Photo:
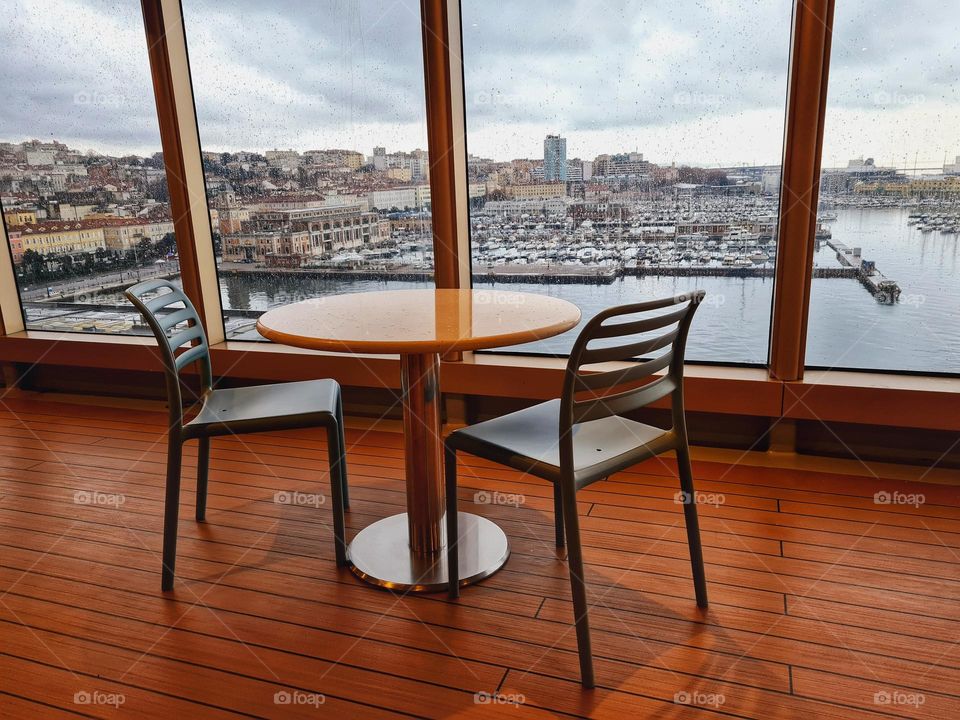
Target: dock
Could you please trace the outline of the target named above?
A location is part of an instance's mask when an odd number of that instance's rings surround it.
[[[473,265],[472,282],[480,284],[502,283],[507,284],[529,283],[607,285],[626,277],[709,277],[774,278],[775,268],[769,264],[746,266],[659,265],[632,265],[616,264],[592,266],[580,266],[564,264],[506,264],[493,267]],[[352,280],[432,282],[433,271],[411,267],[341,268],[268,268],[244,264],[223,264],[219,269],[220,275],[267,279],[281,275],[333,280]],[[841,267],[814,267],[814,278],[834,278],[857,279],[881,302],[895,302],[899,294],[899,287],[843,243],[827,241],[837,254]],[[99,307],[103,310],[117,309],[113,302],[99,303],[96,298],[120,294],[127,284],[111,283],[56,294],[52,297],[32,301],[32,306],[64,309]]]
[[[893,304],[897,302],[901,294],[901,290],[897,282],[887,277],[877,269],[874,262],[862,258],[861,249],[856,247],[851,248],[844,243],[829,239],[825,239],[826,244],[835,251],[838,262],[845,268],[855,269],[855,276],[859,281],[875,298],[879,302],[885,304]]]
[[[771,265],[738,266],[663,265],[625,266],[621,264],[594,266],[580,266],[556,264],[506,264],[493,267],[473,265],[472,278],[474,283],[530,283],[607,285],[628,276],[727,277],[774,277],[775,271]],[[433,276],[429,271],[400,268],[380,269],[262,269],[255,266],[243,265],[220,269],[221,275],[269,275],[285,273],[344,280],[370,280],[431,281]],[[828,268],[814,268],[814,277],[857,279],[859,270],[851,266]]]

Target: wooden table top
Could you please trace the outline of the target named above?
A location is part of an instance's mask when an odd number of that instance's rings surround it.
[[[556,335],[576,326],[580,319],[580,310],[568,301],[536,294],[489,290],[424,289],[368,292],[316,298],[270,310],[258,319],[257,329],[265,337],[278,343],[317,350],[364,353],[440,353],[506,346],[530,342]]]

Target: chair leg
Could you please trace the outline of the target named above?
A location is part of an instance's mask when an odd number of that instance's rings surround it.
[[[448,573],[448,594],[450,598],[457,598],[460,594],[459,572],[458,523],[457,480],[456,451],[445,445],[444,451],[446,512],[447,565]]]
[[[676,450],[681,489],[685,497],[684,508],[685,520],[697,605],[702,608],[706,608],[708,604],[707,591],[701,541],[689,449],[684,437]]]
[[[340,439],[342,432],[342,424],[337,421],[327,426],[328,459],[330,470],[330,475],[336,563],[339,568],[347,565],[343,491],[345,487],[346,467],[345,457]]]
[[[204,523],[206,510],[210,448],[210,438],[203,437],[199,439],[198,454],[196,498],[196,520]]]
[[[555,523],[556,547],[561,548],[565,547],[564,534],[564,517],[561,491],[559,482],[555,482],[553,488]]]
[[[174,582],[178,525],[179,502],[182,458],[182,443],[179,437],[174,437],[171,431],[171,436],[168,441],[168,450],[164,516],[161,589],[165,592],[171,590]]]
[[[342,507],[348,511],[350,506],[347,475],[345,434],[343,416],[342,403],[342,399],[338,397],[337,406],[337,421],[339,430],[337,436],[339,457],[342,459],[340,476],[341,480],[341,489]]]
[[[595,686],[584,570],[575,491],[573,481],[567,482],[562,480],[558,483],[561,487],[564,520],[568,549],[568,563],[573,600],[582,685],[587,689]]]

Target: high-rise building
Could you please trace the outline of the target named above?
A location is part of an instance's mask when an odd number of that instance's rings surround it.
[[[556,135],[547,135],[544,142],[543,178],[545,182],[566,182],[567,176],[566,139]]]
[[[381,171],[386,169],[387,165],[386,149],[383,147],[374,147],[373,152],[373,161],[374,169]]]

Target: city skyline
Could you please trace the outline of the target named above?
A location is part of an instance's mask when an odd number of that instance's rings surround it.
[[[706,167],[779,164],[781,153],[791,4],[742,0],[731,4],[610,3],[608,13],[588,13],[584,2],[502,8],[497,13],[479,12],[480,3],[463,3],[469,152],[501,161],[538,157],[546,129],[569,138],[568,157],[592,158],[599,154],[635,149],[659,164],[692,164]],[[278,3],[269,10],[247,1],[225,6],[205,0],[185,0],[184,11],[203,148],[213,152],[293,147],[301,149],[344,147],[368,154],[373,145],[410,149],[426,146],[418,7],[414,0],[391,3],[384,11],[367,3],[329,3],[315,16],[293,13],[293,3]],[[159,142],[139,7],[94,0],[69,0],[70,25],[47,22],[65,7],[63,0],[18,0],[0,33],[7,47],[18,48],[0,72],[0,85],[23,100],[0,108],[0,128],[7,138],[56,138],[82,150],[92,148],[115,155],[153,153]],[[960,100],[943,57],[956,55],[958,34],[950,10],[931,2],[913,3],[909,12],[895,2],[845,2],[837,11],[823,165],[836,168],[861,155],[895,167],[936,166],[960,153],[960,130],[944,120],[960,108]],[[746,19],[765,31],[757,37],[742,33]],[[91,54],[89,36],[111,36]],[[903,77],[902,67],[911,67],[909,83]]]
[[[107,152],[94,148],[77,148],[57,137],[44,138],[30,137],[13,138],[0,136],[0,144],[22,145],[37,142],[43,144],[61,143],[70,150],[86,156],[119,159],[130,156],[146,160],[163,153],[158,143],[157,149],[149,149],[143,152]],[[201,150],[203,155],[235,155],[254,154],[263,157],[270,152],[294,152],[303,157],[313,152],[355,152],[363,155],[365,161],[374,161],[373,153],[367,153],[361,148],[316,147],[298,148],[284,147],[245,147],[230,151]],[[671,163],[657,160],[635,149],[611,148],[593,157],[567,157],[567,163],[579,160],[592,162],[600,156],[624,155],[637,153],[653,165],[661,167],[671,167]],[[734,170],[741,168],[762,168],[779,169],[781,165],[777,162],[772,164],[753,165],[746,163],[714,166],[682,163],[675,166],[707,169]],[[940,172],[950,166],[950,174],[956,174],[960,159],[960,155],[948,155],[939,165],[917,166],[918,170]],[[822,166],[823,171],[835,171],[848,169],[861,161],[876,160],[867,152],[860,152],[854,157],[848,158],[834,166]],[[543,163],[542,150],[541,156],[511,158],[503,160],[480,157],[471,153],[471,158],[501,164],[517,163]],[[909,175],[914,168],[911,163],[896,166],[875,162],[875,167],[895,170]],[[424,148],[387,148],[387,154],[411,154],[424,150]],[[384,146],[374,145],[371,151]]]

